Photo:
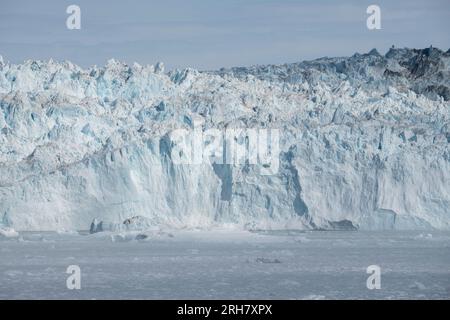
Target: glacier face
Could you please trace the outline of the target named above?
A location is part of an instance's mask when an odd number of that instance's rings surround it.
[[[422,49],[391,49],[384,57],[375,50],[345,58],[325,58],[293,64],[224,69],[205,72],[189,69],[164,72],[162,63],[155,66],[127,65],[111,59],[103,68],[94,67],[84,70],[69,62],[29,61],[16,65],[0,61],[0,224],[23,230],[87,229],[94,218],[115,223],[134,216],[144,216],[150,224],[177,227],[206,227],[227,224],[246,228],[385,229],[450,228],[450,53],[434,48]],[[192,127],[193,119],[202,119],[202,129],[251,128],[279,129],[280,135],[279,171],[272,175],[261,175],[256,165],[202,164],[176,164],[172,161],[170,132],[175,129]]]

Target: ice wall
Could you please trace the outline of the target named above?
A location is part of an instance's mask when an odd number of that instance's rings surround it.
[[[177,227],[207,227],[226,224],[244,228],[387,229],[450,228],[450,155],[449,52],[429,48],[424,50],[392,49],[384,57],[375,51],[346,58],[328,58],[288,65],[225,69],[208,73],[187,69],[164,73],[162,63],[155,66],[128,65],[112,60],[104,67],[84,70],[68,62],[27,61],[17,66],[0,61],[0,223],[21,230],[88,229],[93,218],[118,222],[133,216],[144,216],[153,224]],[[173,146],[169,133],[177,128],[192,129],[195,119],[202,119],[202,129],[251,128],[279,129],[280,135],[279,171],[272,175],[262,175],[257,165],[199,164],[175,164],[170,156]]]

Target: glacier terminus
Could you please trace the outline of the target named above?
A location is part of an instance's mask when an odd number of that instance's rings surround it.
[[[103,67],[81,68],[69,62],[41,61],[28,60],[21,64],[12,64],[0,59],[0,225],[20,231],[83,230],[97,228],[100,220],[105,228],[126,228],[131,225],[166,226],[173,228],[205,228],[221,226],[252,230],[284,229],[317,230],[387,230],[450,229],[450,52],[431,47],[424,49],[391,49],[383,56],[376,50],[348,57],[324,58],[292,64],[240,67],[201,72],[190,68],[166,72],[162,63],[144,66],[111,60]],[[249,162],[180,164],[174,162],[172,149],[176,146],[170,134],[175,130],[194,130],[195,123],[201,123],[200,131],[240,128],[260,130],[279,130],[278,170],[272,174],[261,174],[261,166]]]

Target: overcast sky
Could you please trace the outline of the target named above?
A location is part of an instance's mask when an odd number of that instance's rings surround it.
[[[423,48],[431,45],[446,50],[450,47],[450,0],[400,0],[396,1],[336,0],[175,0],[154,1],[148,0],[109,1],[105,0],[0,0],[0,53],[5,59],[15,63],[28,59],[43,59],[70,60],[84,67],[95,64],[102,65],[111,57],[131,63],[135,61],[144,64],[162,61],[170,68],[191,66],[200,69],[213,69],[232,66],[292,62],[320,57],[350,55],[356,52],[366,52],[375,47],[383,54],[390,46]],[[71,3],[81,7],[81,30],[67,30],[66,25],[66,9]],[[368,30],[366,26],[367,8],[371,3],[381,6],[381,30]]]

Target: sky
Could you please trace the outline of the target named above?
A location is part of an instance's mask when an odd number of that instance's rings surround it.
[[[333,0],[173,0],[156,1],[148,0],[107,1],[103,0],[0,0],[0,53],[4,60],[19,63],[27,59],[40,59],[69,60],[83,67],[105,64],[108,59],[113,58],[129,63],[154,64],[159,61],[164,62],[167,69],[191,67],[203,70],[210,70],[222,67],[288,63],[328,56],[349,56],[356,52],[362,53],[376,47],[383,54],[393,45],[397,47],[425,48],[431,45],[448,51],[450,45],[450,0]],[[81,8],[81,30],[69,30],[66,26],[66,8],[73,3]],[[366,25],[367,14],[365,9],[372,4],[378,5],[381,10],[381,30],[369,30]]]

